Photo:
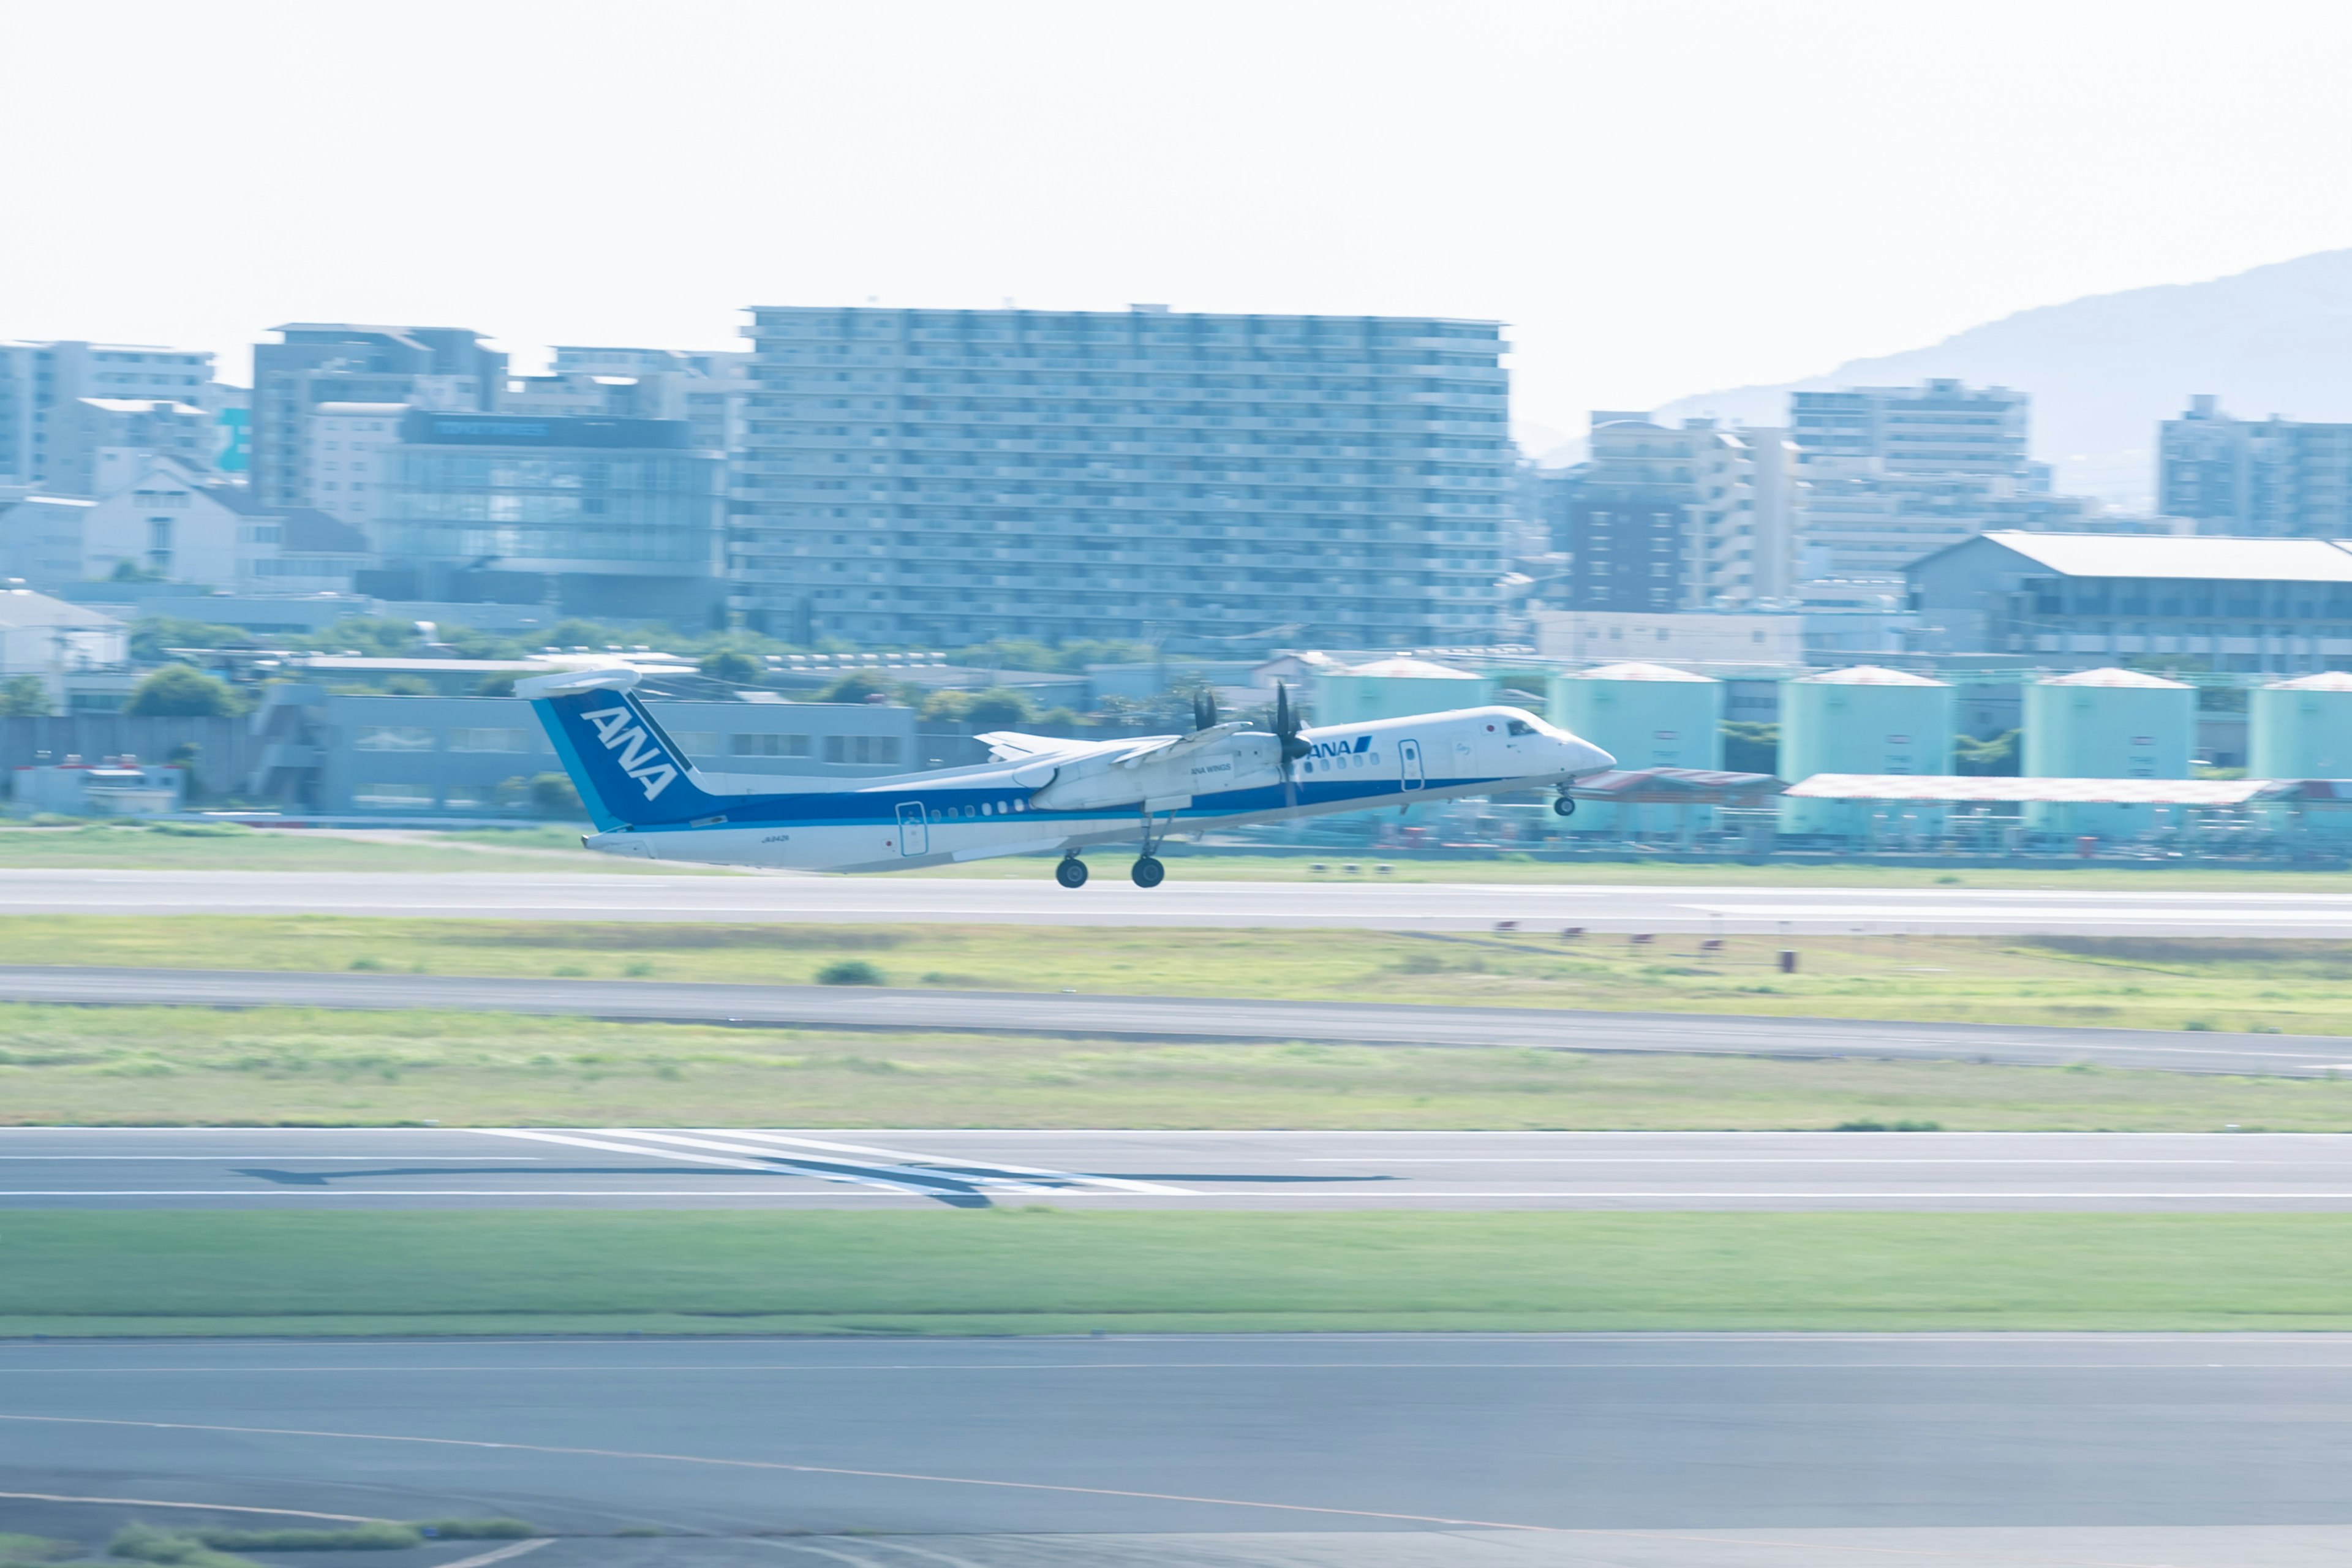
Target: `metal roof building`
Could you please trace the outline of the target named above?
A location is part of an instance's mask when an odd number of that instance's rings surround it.
[[[2327,540],[1991,531],[1928,556],[1908,569],[1912,607],[1920,613],[1922,651],[2030,654],[2059,666],[2095,666],[2134,656],[2172,656],[2206,661],[2215,670],[2297,672],[2352,666],[2352,546]]]

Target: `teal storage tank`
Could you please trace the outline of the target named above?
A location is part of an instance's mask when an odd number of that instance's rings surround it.
[[[2269,684],[2250,693],[2249,777],[2267,779],[2352,779],[2352,673],[2329,671]]]
[[[2107,667],[2030,683],[2023,689],[2023,774],[2029,778],[2087,778],[2184,779],[2189,778],[2197,718],[2193,687],[2141,671]],[[2028,803],[2023,819],[2028,830],[2075,837],[2131,837],[2155,829],[2159,807],[2143,804],[2070,801]]]
[[[2352,779],[2352,673],[2328,671],[2269,684],[2250,693],[2249,777],[2268,779]],[[2276,831],[2297,827],[2334,842],[2352,834],[2352,812],[2338,808],[2269,807],[2264,813]]]
[[[1654,664],[1628,661],[1552,677],[1547,692],[1549,721],[1606,749],[1626,771],[1656,767],[1715,770],[1722,768],[1725,686],[1715,679]],[[1577,831],[1612,833],[1622,837],[1645,839],[1713,829],[1715,808],[1657,804],[1630,805],[1587,804],[1573,825]]]
[[[1933,679],[1880,667],[1861,666],[1790,679],[1780,686],[1780,776],[1791,784],[1821,773],[1942,775],[1950,773],[1955,706],[1954,688]],[[1836,835],[1858,839],[1941,832],[1948,809],[1940,805],[1783,798],[1779,803],[1782,833]]]
[[[1496,701],[1498,689],[1496,680],[1426,661],[1399,657],[1315,675],[1313,721],[1318,725],[1352,723],[1488,705]]]

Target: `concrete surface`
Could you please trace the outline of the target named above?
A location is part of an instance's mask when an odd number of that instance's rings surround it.
[[[2352,1344],[2340,1336],[1393,1336],[912,1342],[908,1341],[0,1344],[0,1527],[93,1536],[136,1510],[21,1497],[136,1498],[401,1518],[508,1512],[555,1532],[665,1531],[691,1539],[563,1541],[536,1551],[530,1568],[654,1568],[666,1563],[1270,1565],[1769,1565],[2064,1563],[2213,1567],[2336,1563],[2352,1542]]]
[[[0,1128],[0,1207],[163,1208],[858,1207],[1047,1202],[1059,1205],[1341,1211],[1369,1208],[2235,1212],[2352,1211],[2352,1134],[1328,1132],[1079,1131],[247,1129],[57,1129]]]
[[[2314,873],[2311,891],[2048,890],[1841,889],[1388,883],[1368,877],[1322,883],[1185,882],[1180,861],[1164,885],[1146,892],[1127,882],[1114,865],[1097,862],[1097,878],[1076,892],[1054,885],[1041,862],[995,879],[806,876],[682,877],[550,873],[331,873],[15,868],[0,870],[0,913],[293,913],[663,921],[928,921],[1090,925],[1478,930],[1513,920],[1532,930],[1578,925],[1595,931],[1762,933],[1910,932],[1952,934],[2091,933],[2352,939],[2352,893],[2329,891],[2340,882]]]

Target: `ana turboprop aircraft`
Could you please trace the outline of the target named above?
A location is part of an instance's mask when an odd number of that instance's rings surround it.
[[[1557,812],[1573,813],[1572,780],[1615,765],[1607,752],[1514,707],[1483,707],[1347,725],[1301,727],[1285,688],[1277,687],[1273,733],[1219,720],[1212,702],[1201,700],[1192,733],[1087,742],[1003,731],[979,735],[995,759],[983,764],[848,782],[704,772],[674,743],[635,693],[639,673],[625,667],[526,678],[514,689],[530,701],[598,828],[583,842],[599,851],[660,860],[856,872],[922,868],[998,856],[1063,851],[1055,879],[1073,889],[1087,880],[1083,847],[1129,839],[1140,845],[1130,876],[1140,888],[1159,885],[1165,871],[1155,853],[1165,835],[1510,790],[1558,787]]]

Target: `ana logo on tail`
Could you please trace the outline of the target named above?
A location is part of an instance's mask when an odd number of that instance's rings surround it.
[[[595,725],[604,749],[621,752],[616,760],[623,770],[642,784],[647,801],[655,799],[677,775],[677,770],[625,707],[617,707],[584,712],[580,717]]]

